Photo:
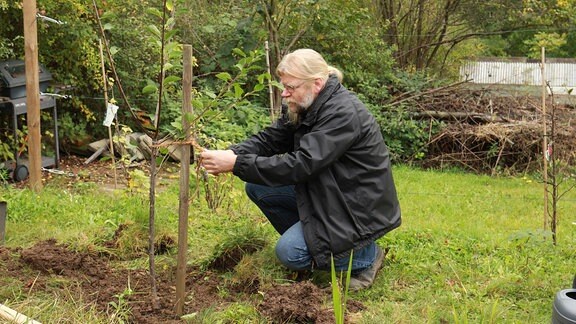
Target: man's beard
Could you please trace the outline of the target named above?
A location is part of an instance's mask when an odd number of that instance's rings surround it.
[[[290,123],[294,125],[298,124],[300,120],[302,113],[306,111],[312,104],[315,99],[312,92],[306,94],[301,102],[298,102],[291,99],[283,99],[283,103],[287,105],[289,109],[288,110],[288,115]]]

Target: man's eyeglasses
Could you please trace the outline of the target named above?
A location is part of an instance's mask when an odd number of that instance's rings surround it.
[[[283,85],[284,89],[290,93],[292,93],[297,89],[303,85],[308,81],[306,80],[303,81],[296,85],[287,85],[289,84]]]

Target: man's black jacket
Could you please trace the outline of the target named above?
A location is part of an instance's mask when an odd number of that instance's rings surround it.
[[[299,216],[303,226],[306,243],[318,268],[329,269],[331,253],[337,259],[348,255],[350,250],[364,247],[401,224],[401,213],[390,165],[389,151],[385,144],[377,122],[358,98],[343,87],[335,76],[331,75],[323,89],[297,125],[290,124],[285,114],[271,126],[241,143],[230,148],[238,155],[232,172],[246,182],[271,186],[295,185]]]

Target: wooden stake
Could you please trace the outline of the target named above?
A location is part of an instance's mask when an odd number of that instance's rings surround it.
[[[30,178],[29,184],[31,189],[36,192],[42,191],[42,175],[41,171],[42,167],[41,144],[40,113],[40,98],[38,56],[37,31],[36,12],[37,14],[36,0],[23,0],[24,28],[25,53],[26,95],[28,137],[28,158],[29,162],[28,166]]]
[[[269,90],[270,110],[270,116],[272,121],[276,120],[275,119],[275,115],[274,96],[274,92],[271,81],[270,81],[268,85]],[[272,78],[271,67],[270,67],[269,46],[268,41],[265,42],[266,60],[267,66],[267,70],[270,75],[271,79]]]
[[[105,109],[108,110],[108,106],[109,102],[107,91],[107,81],[103,51],[103,46],[101,38],[99,41],[100,58],[101,60],[101,65],[103,80],[104,95],[105,103]],[[114,176],[114,188],[117,189],[117,176],[115,160],[114,145],[112,133],[111,126],[108,126],[109,144],[109,151],[110,151],[113,170]]]
[[[41,324],[40,322],[33,320],[22,314],[17,312],[14,310],[4,305],[0,304],[0,318],[4,318],[12,323],[24,324],[22,323],[31,324]]]
[[[176,283],[176,312],[178,316],[183,315],[183,309],[186,295],[185,278],[186,280],[187,248],[187,238],[189,203],[189,182],[191,154],[191,149],[190,145],[181,145],[182,155],[180,166],[179,222],[178,229],[178,253]],[[182,117],[182,127],[185,132],[185,142],[190,141],[191,133],[190,116],[193,112],[191,103],[192,85],[192,45],[184,45],[183,50],[184,71],[183,72],[183,94]]]
[[[7,211],[7,202],[5,201],[0,201],[0,245],[4,244],[6,227]]]
[[[541,49],[541,66],[542,88],[542,109],[543,131],[543,171],[544,193],[544,230],[548,229],[547,228],[548,218],[548,161],[547,154],[548,150],[547,137],[548,137],[547,130],[546,102],[546,91],[545,68],[545,49],[543,46]]]

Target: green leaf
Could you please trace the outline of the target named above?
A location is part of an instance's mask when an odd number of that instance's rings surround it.
[[[234,53],[242,57],[247,57],[246,53],[240,49],[238,48],[234,48],[233,50],[233,54]]]
[[[270,83],[275,87],[279,89],[282,89],[283,91],[284,87],[280,82],[273,80],[271,80]]]
[[[217,96],[213,91],[207,90],[205,92],[206,96],[207,96],[212,99],[216,99],[217,97]]]
[[[156,158],[156,164],[158,165],[162,165],[163,161],[163,156],[159,156],[157,157]],[[162,148],[159,149],[159,150],[162,154],[163,155],[167,155],[168,153],[168,149]]]
[[[168,71],[172,69],[174,67],[172,63],[168,62],[166,64],[165,62],[163,69],[164,67],[164,71]]]
[[[204,106],[203,102],[200,99],[196,98],[194,99],[192,99],[192,106],[196,109],[202,109]]]
[[[333,309],[335,317],[336,323],[341,323],[340,320],[342,312],[341,297],[340,287],[339,282],[337,278],[336,273],[334,261],[334,257],[331,255],[331,282],[333,301]]]
[[[217,74],[216,77],[221,80],[226,81],[228,81],[232,79],[231,75],[230,74],[226,72],[224,72]]]
[[[153,25],[149,25],[145,27],[151,34],[159,38],[161,37],[161,33],[157,26]]]
[[[171,0],[167,0],[166,3],[166,8],[168,11],[172,11],[174,10],[174,6],[172,1]]]
[[[260,83],[259,83],[255,85],[253,91],[258,92],[264,89],[265,87],[265,85]]]
[[[149,94],[156,93],[158,91],[158,87],[155,85],[149,84],[142,89],[142,93],[145,94]]]
[[[172,76],[169,76],[164,79],[164,83],[167,84],[179,82],[181,79],[181,77],[174,75],[170,75]]]
[[[266,79],[269,79],[270,77],[269,73],[265,73],[258,75],[258,77],[257,78],[259,83],[264,83]]]
[[[103,29],[106,30],[112,30],[114,28],[112,24],[111,23],[107,23],[103,25]]]
[[[241,97],[244,92],[244,91],[240,85],[241,84],[235,83],[234,86],[234,94],[236,98],[241,98]]]
[[[106,11],[99,17],[103,20],[109,19],[111,20],[116,18],[116,14],[110,11]]]
[[[173,17],[169,17],[171,18],[167,19],[166,24],[165,22],[166,29],[170,29],[174,26],[175,22],[175,19]]]
[[[177,34],[178,32],[178,30],[170,30],[165,33],[165,39],[169,40],[173,38],[173,36]]]
[[[161,11],[156,8],[152,7],[150,7],[146,9],[146,11],[147,13],[155,16],[161,19],[163,18],[163,15]]]

